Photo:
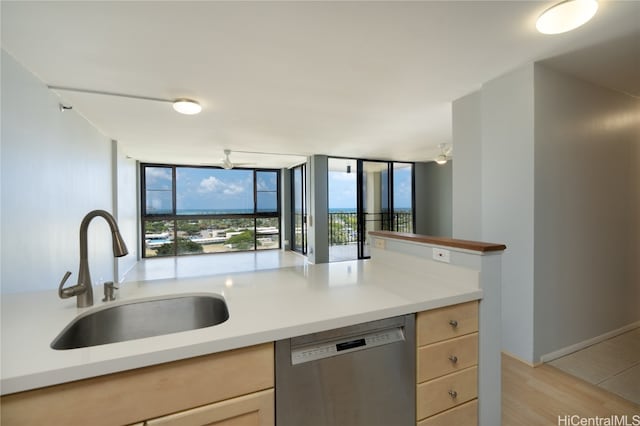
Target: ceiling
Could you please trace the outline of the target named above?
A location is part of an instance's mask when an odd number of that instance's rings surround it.
[[[296,2],[252,1],[105,1],[61,2],[1,1],[2,47],[46,84],[167,99],[186,97],[198,100],[204,108],[200,115],[186,116],[175,113],[169,103],[60,90],[56,92],[66,105],[70,105],[110,138],[118,140],[130,157],[149,162],[188,164],[219,163],[225,149],[232,149],[231,160],[267,167],[287,167],[301,162],[310,154],[404,161],[431,161],[440,151],[440,143],[451,143],[451,101],[478,89],[487,81],[529,62],[549,59],[550,66],[640,97],[636,64],[627,54],[638,51],[640,36],[640,1],[601,1],[598,15],[584,27],[566,34],[550,36],[535,32],[535,19],[551,3],[536,1],[354,1],[302,1]],[[626,45],[610,55],[610,46]]]

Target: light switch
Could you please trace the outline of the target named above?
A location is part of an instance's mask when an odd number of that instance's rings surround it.
[[[374,240],[374,247],[378,249],[385,249],[385,240],[377,238],[375,239]]]

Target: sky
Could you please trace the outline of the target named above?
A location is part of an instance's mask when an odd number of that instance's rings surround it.
[[[356,181],[357,173],[350,173],[334,171],[329,171],[329,209],[356,209],[357,192],[356,194],[357,185]],[[394,207],[397,209],[406,209],[411,208],[411,202],[412,198],[411,193],[411,168],[399,168],[394,170]]]
[[[253,193],[253,171],[240,169],[226,170],[221,169],[178,167],[176,171],[176,206],[178,214],[193,210],[235,210],[243,212],[254,209]],[[277,172],[257,172],[258,211],[277,211]],[[171,189],[171,169],[158,167],[151,168],[147,167],[146,172],[147,189]]]
[[[193,210],[235,210],[244,211],[253,209],[253,171],[240,169],[229,170],[206,168],[177,167],[176,171],[177,175],[176,188],[177,213]],[[356,173],[336,172],[329,172],[329,208],[356,209]],[[166,167],[146,167],[146,181],[147,189],[161,191],[147,191],[148,204],[154,204],[155,208],[170,208],[171,180],[171,169]],[[277,189],[277,172],[258,172],[258,180],[257,184],[259,211],[275,211],[277,207],[277,199],[275,193]],[[395,208],[411,208],[411,168],[400,168],[394,170],[394,182]]]

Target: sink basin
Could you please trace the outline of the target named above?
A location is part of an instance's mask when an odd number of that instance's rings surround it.
[[[72,321],[51,343],[51,347],[58,350],[80,348],[144,338],[209,327],[222,323],[228,319],[229,315],[226,303],[221,296],[196,294],[173,296],[161,299],[141,300],[92,311],[80,316]]]

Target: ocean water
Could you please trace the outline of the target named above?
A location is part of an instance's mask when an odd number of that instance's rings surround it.
[[[177,215],[214,215],[237,214],[253,214],[255,210],[251,209],[187,209],[181,210],[179,209],[176,211]]]

